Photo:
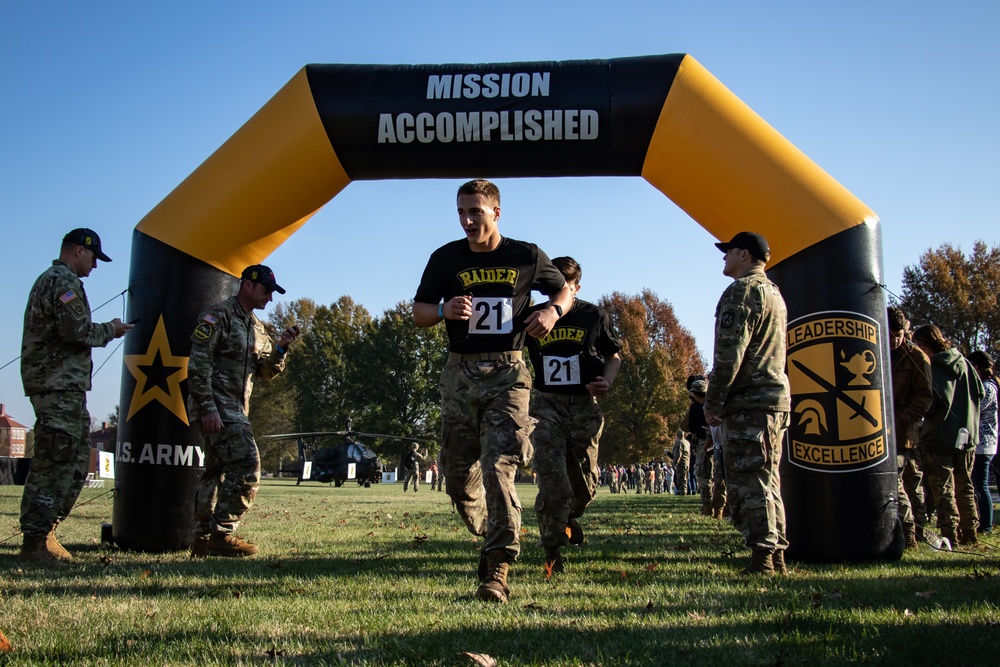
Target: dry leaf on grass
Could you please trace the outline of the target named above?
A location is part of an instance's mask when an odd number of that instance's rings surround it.
[[[462,655],[466,656],[471,660],[473,664],[482,667],[496,667],[498,664],[496,660],[490,656],[486,654],[463,652]]]
[[[0,633],[0,652],[9,652],[12,650],[12,646],[10,642],[1,630]]]
[[[650,563],[650,564],[646,566],[646,572],[651,572],[660,566],[660,564],[658,563]]]

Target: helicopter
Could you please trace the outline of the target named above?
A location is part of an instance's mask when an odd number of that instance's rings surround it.
[[[382,467],[377,455],[371,448],[358,442],[359,438],[385,439],[409,441],[434,442],[426,438],[353,431],[352,420],[348,419],[347,430],[295,433],[261,436],[261,440],[295,440],[298,448],[298,460],[287,466],[280,467],[279,474],[297,474],[297,486],[304,481],[313,481],[323,483],[331,483],[340,488],[347,480],[356,480],[359,485],[367,488],[381,481]],[[339,436],[343,441],[338,445],[317,447],[315,441]]]

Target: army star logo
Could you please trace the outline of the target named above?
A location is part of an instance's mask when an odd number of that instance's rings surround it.
[[[158,401],[185,424],[189,424],[180,383],[188,377],[188,357],[175,356],[171,353],[162,314],[155,329],[148,348],[144,354],[132,355],[125,355],[125,364],[137,382],[128,410],[126,421],[131,419],[141,408],[153,401]]]

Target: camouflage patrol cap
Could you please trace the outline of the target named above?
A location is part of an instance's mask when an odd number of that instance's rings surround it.
[[[268,267],[264,265],[253,265],[246,268],[243,272],[241,278],[244,280],[260,283],[272,291],[276,291],[281,294],[285,294],[286,290],[277,284],[273,271]]]
[[[762,261],[768,261],[770,254],[769,244],[763,236],[754,232],[743,231],[737,234],[727,243],[715,243],[716,247],[725,252],[732,248],[743,249],[748,251],[754,257]]]
[[[689,393],[704,394],[708,391],[707,390],[708,384],[706,380],[698,380],[693,382]]]
[[[63,239],[63,243],[72,243],[84,247],[93,251],[97,259],[106,262],[112,262],[111,258],[102,252],[100,237],[93,230],[86,228],[78,228],[67,233]]]

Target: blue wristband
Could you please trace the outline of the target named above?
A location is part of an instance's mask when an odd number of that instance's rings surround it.
[[[439,318],[444,319],[444,314],[443,310],[444,304],[443,302],[439,304],[439,305],[437,313]]]
[[[282,346],[275,344],[275,348],[279,355],[283,356],[286,352],[286,350],[281,347]]]

